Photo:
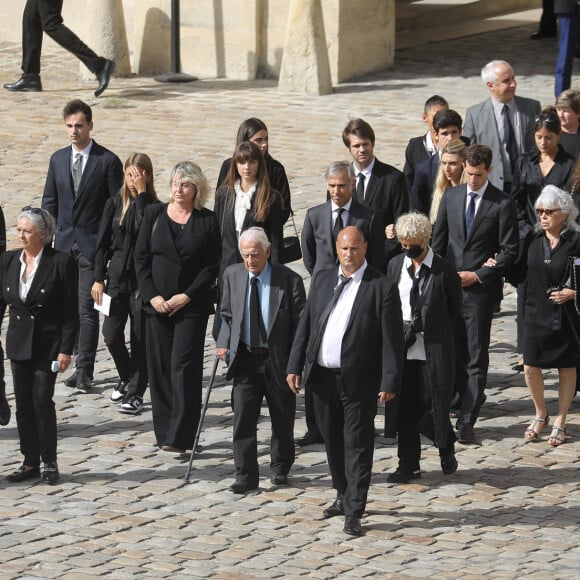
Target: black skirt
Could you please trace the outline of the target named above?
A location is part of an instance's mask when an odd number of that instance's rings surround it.
[[[580,349],[567,320],[563,319],[561,330],[553,330],[546,327],[527,322],[524,323],[525,330],[523,340],[523,356],[525,365],[546,369],[557,368],[571,368],[576,367]]]

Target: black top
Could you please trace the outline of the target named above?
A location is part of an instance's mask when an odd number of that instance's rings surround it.
[[[570,155],[576,160],[580,152],[580,132],[572,134],[570,133],[566,133],[562,131],[559,143],[560,147]]]

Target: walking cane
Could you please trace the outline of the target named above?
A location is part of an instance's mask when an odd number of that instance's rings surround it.
[[[211,392],[215,378],[219,361],[220,360],[216,355],[211,376],[206,392],[204,404],[201,411],[201,414],[194,441],[188,465],[187,471],[184,477],[184,482],[189,483],[191,470],[194,457],[201,433],[203,423],[207,410]]]

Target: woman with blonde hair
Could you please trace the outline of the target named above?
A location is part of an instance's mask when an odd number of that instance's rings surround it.
[[[443,195],[448,188],[457,186],[464,183],[463,167],[465,159],[465,152],[467,145],[461,140],[457,139],[451,141],[444,146],[441,152],[441,161],[433,192],[429,216],[431,224],[435,223],[441,199]]]

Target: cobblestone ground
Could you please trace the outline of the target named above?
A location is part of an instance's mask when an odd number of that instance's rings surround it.
[[[538,444],[524,444],[522,434],[534,411],[521,376],[509,370],[515,360],[515,294],[508,288],[501,315],[494,320],[487,402],[476,429],[479,445],[457,447],[460,468],[454,476],[442,476],[435,449],[424,446],[421,480],[402,486],[387,485],[386,476],[396,465],[396,449],[378,439],[364,538],[351,539],[342,533],[342,521],[321,519],[322,507],[334,499],[322,446],[299,450],[288,488],[271,489],[268,477],[268,418],[264,408],[259,433],[262,479],[259,493],[240,498],[227,491],[232,479],[230,386],[218,375],[189,485],[183,481],[188,457],[165,454],[154,447],[150,406],[138,417],[120,415],[106,398],[117,378],[106,350],[100,345],[93,394],[80,394],[58,382],[55,397],[58,410],[60,485],[0,485],[0,578],[173,577],[257,578],[298,577],[467,578],[578,577],[580,571],[578,464],[578,401],[574,401],[569,419],[569,441],[557,450],[549,447],[545,437]],[[78,62],[59,49],[48,46],[43,58],[44,93],[0,94],[0,198],[9,226],[9,246],[14,238],[15,217],[21,206],[39,203],[50,153],[67,143],[60,112],[67,99],[81,97],[94,106],[94,138],[124,159],[135,150],[148,152],[154,160],[158,189],[165,197],[170,166],[183,159],[196,159],[214,182],[222,159],[231,154],[238,123],[250,116],[261,116],[270,127],[270,152],[288,168],[299,228],[307,207],[324,200],[323,168],[330,161],[346,157],[339,135],[350,117],[363,116],[377,132],[376,154],[381,159],[401,168],[406,140],[424,130],[419,117],[426,97],[442,93],[459,112],[487,95],[478,74],[481,65],[495,57],[510,60],[517,70],[519,93],[552,103],[554,42],[529,43],[533,25],[399,50],[395,70],[338,87],[331,96],[315,97],[279,93],[273,81],[236,82],[212,80],[183,85],[159,84],[149,78],[115,79],[103,99],[92,98],[95,83],[77,80]],[[0,433],[0,473],[10,473],[20,462],[15,418]],[[0,83],[12,81],[19,72],[19,45],[0,44]],[[556,374],[547,372],[549,410],[556,414]],[[206,375],[213,364],[213,342],[207,337]],[[303,401],[300,397],[296,434],[304,433]],[[11,379],[8,373],[8,394],[13,406]],[[377,430],[382,428],[383,416],[377,416]]]

